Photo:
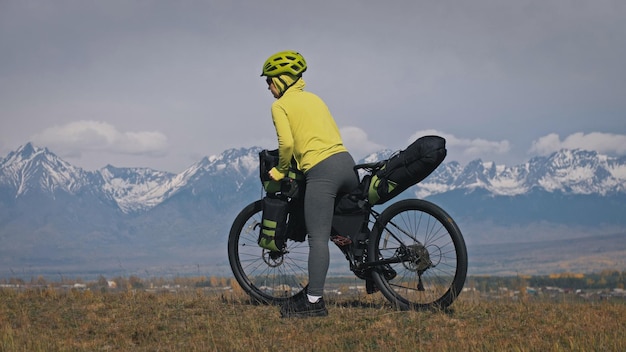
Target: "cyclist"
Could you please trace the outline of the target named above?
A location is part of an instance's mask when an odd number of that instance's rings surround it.
[[[290,317],[327,316],[328,312],[322,296],[329,264],[329,241],[336,195],[341,192],[348,192],[358,187],[358,178],[353,169],[355,161],[344,145],[335,121],[324,101],[314,94],[304,90],[305,84],[302,75],[307,69],[306,61],[300,53],[293,51],[283,51],[270,56],[264,63],[261,76],[265,77],[270,91],[276,99],[271,106],[272,119],[277,133],[279,156],[279,165],[269,171],[269,176],[276,181],[286,176],[293,155],[306,179],[306,189],[304,203],[305,222],[307,227],[309,248],[308,267],[309,283],[305,294],[295,296],[281,307],[281,317]]]

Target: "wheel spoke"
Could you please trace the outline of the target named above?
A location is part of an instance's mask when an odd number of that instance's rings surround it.
[[[304,243],[288,241],[286,252],[282,254],[275,254],[259,247],[257,242],[261,212],[260,202],[256,202],[245,208],[236,219],[229,235],[229,258],[233,272],[238,282],[243,289],[254,298],[265,303],[279,303],[301,291],[306,284],[307,273],[306,268],[308,253],[308,247]]]
[[[405,200],[394,204],[385,210],[380,216],[375,239],[369,249],[379,254],[377,259],[401,258],[403,262],[390,264],[396,275],[388,280],[378,273],[374,274],[382,293],[393,302],[398,302],[400,308],[415,308],[440,307],[450,305],[462,288],[467,270],[467,261],[465,245],[461,233],[445,212],[433,204],[422,200]]]

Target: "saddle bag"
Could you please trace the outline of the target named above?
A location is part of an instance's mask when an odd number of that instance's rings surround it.
[[[420,182],[433,172],[441,163],[445,158],[447,153],[445,145],[445,139],[438,136],[425,136],[416,140],[408,147],[404,150],[397,153],[385,161],[383,166],[372,174],[369,180],[369,184],[366,188],[368,201],[372,204],[382,204],[396,196],[408,188]]]

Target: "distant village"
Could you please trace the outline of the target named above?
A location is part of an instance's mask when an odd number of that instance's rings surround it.
[[[485,276],[468,277],[461,296],[468,298],[495,300],[542,299],[557,299],[572,298],[591,301],[615,299],[626,300],[625,273],[617,271],[605,271],[595,274],[579,274],[565,273],[542,276],[523,276],[507,277]],[[42,276],[26,281],[18,278],[0,279],[0,289],[24,290],[87,291],[112,292],[110,293],[134,290],[157,293],[161,292],[176,293],[192,290],[204,292],[208,294],[231,294],[243,292],[233,277],[177,277],[169,279],[161,278],[144,279],[134,276],[109,279],[102,276],[97,280],[85,282],[79,279],[73,280],[65,279],[61,282],[47,282]],[[365,295],[366,290],[364,282],[353,277],[332,277],[328,279],[325,295],[332,297],[356,295]],[[276,290],[287,291],[300,289],[295,287],[274,287],[266,286],[261,288],[269,292]]]

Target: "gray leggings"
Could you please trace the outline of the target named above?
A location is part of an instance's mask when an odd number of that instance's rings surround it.
[[[308,264],[309,282],[308,293],[320,297],[323,293],[325,281],[329,266],[329,243],[335,199],[338,193],[353,191],[358,185],[358,178],[353,169],[355,163],[351,155],[345,151],[331,156],[316,165],[306,172],[306,187],[304,205],[305,220],[308,234],[309,250]]]

